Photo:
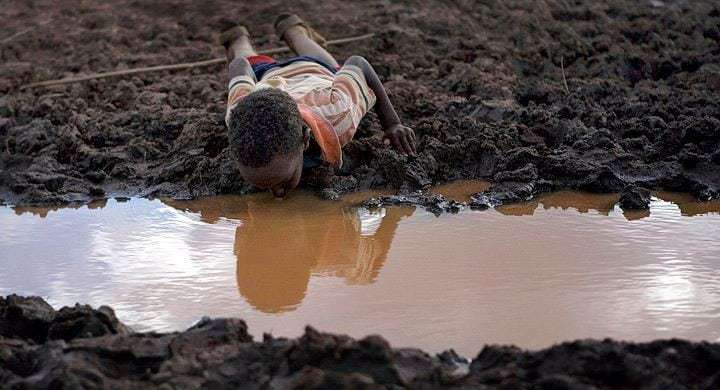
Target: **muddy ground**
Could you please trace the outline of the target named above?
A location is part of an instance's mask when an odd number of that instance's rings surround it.
[[[403,120],[417,131],[420,154],[415,158],[402,157],[381,142],[379,125],[373,114],[363,121],[356,140],[345,147],[345,166],[336,173],[323,168],[305,172],[302,185],[330,198],[351,191],[385,186],[404,192],[455,179],[488,178],[499,184],[488,195],[494,203],[524,198],[541,191],[570,188],[601,192],[619,192],[628,184],[689,192],[702,199],[718,197],[720,188],[720,6],[716,1],[609,0],[601,2],[556,0],[472,1],[296,1],[292,6],[329,38],[376,32],[373,40],[331,48],[342,59],[354,54],[364,55],[376,66]],[[230,19],[248,24],[260,48],[280,46],[271,26],[275,16],[289,4],[278,0],[181,2],[136,0],[104,2],[70,0],[61,2],[37,1],[9,2],[0,9],[0,198],[10,204],[60,204],[113,196],[169,196],[180,198],[253,191],[241,179],[229,155],[223,117],[227,81],[223,65],[184,71],[143,74],[131,77],[20,91],[25,83],[99,71],[199,60],[223,55],[215,41],[217,33]]]
[[[717,389],[720,385],[720,344],[667,340],[641,344],[588,340],[564,343],[539,351],[525,351],[510,346],[485,346],[471,361],[451,351],[432,356],[418,349],[393,349],[381,336],[370,336],[357,340],[345,336],[322,333],[309,327],[298,339],[275,338],[267,334],[255,341],[243,321],[238,319],[204,319],[185,332],[165,334],[157,333],[134,333],[120,322],[109,307],[94,308],[80,305],[55,310],[39,297],[8,296],[0,299],[0,387],[11,389],[42,388],[206,388],[283,389],[287,388],[322,389],[346,388],[367,389],[402,388],[425,389],[445,388],[568,389],[618,388],[635,389]]]

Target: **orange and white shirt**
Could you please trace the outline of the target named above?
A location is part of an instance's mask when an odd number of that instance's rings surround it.
[[[374,105],[376,101],[375,95],[369,87],[361,69],[354,65],[346,64],[335,74],[320,64],[307,61],[299,61],[285,66],[272,69],[266,72],[257,83],[250,75],[241,75],[232,78],[229,83],[228,105],[226,113],[226,124],[229,124],[230,113],[242,98],[254,91],[264,88],[277,88],[286,92],[297,102],[302,118],[309,126],[322,151],[323,160],[332,165],[338,167],[342,166],[342,156],[341,147],[352,139],[362,118]]]

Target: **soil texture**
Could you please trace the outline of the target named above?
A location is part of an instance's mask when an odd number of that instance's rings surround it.
[[[111,308],[103,307],[96,310],[88,306],[65,307],[57,311],[40,298],[11,295],[0,299],[0,387],[11,389],[44,388],[139,388],[284,389],[288,388],[319,389],[339,388],[370,389],[502,388],[511,389],[580,389],[613,388],[654,389],[714,389],[720,386],[720,344],[668,340],[637,344],[603,340],[586,340],[562,343],[541,351],[526,351],[512,346],[486,346],[470,361],[449,350],[433,356],[414,348],[392,348],[381,336],[368,336],[359,340],[346,336],[323,333],[308,327],[303,336],[296,339],[277,338],[267,334],[260,340],[254,340],[243,321],[238,319],[203,319],[186,331],[174,333],[135,333],[117,320]]]

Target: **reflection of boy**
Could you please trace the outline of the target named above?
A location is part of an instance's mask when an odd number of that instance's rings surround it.
[[[312,272],[344,277],[351,284],[366,284],[374,281],[383,266],[400,219],[413,213],[413,208],[394,208],[387,210],[387,215],[379,214],[364,215],[354,210],[338,211],[332,203],[328,203],[329,210],[316,210],[318,217],[308,218],[306,214],[296,210],[303,205],[294,204],[292,197],[275,207],[265,204],[255,207],[249,202],[247,215],[243,219],[244,223],[236,231],[234,252],[237,258],[237,281],[239,291],[252,306],[263,312],[280,312],[294,309],[303,301]]]

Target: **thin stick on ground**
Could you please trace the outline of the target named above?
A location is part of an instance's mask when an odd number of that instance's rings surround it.
[[[31,88],[58,85],[111,77],[170,70],[174,70],[194,68],[208,66],[222,63],[227,61],[225,57],[193,62],[168,65],[164,65],[112,71],[81,76],[70,77],[66,78],[32,83],[22,86],[20,90]],[[374,36],[374,33],[326,41],[326,45],[336,45],[358,41],[368,39]],[[288,46],[263,50],[258,51],[258,54],[274,54],[292,51]]]
[[[560,63],[561,61],[561,68],[563,83],[567,95],[571,94],[570,93],[569,88],[567,82],[564,66],[564,56],[561,56]]]
[[[38,23],[35,25],[19,31],[10,36],[0,40],[0,44],[4,44],[9,42],[18,37],[34,30],[49,23],[50,23],[51,20],[47,20]]]

